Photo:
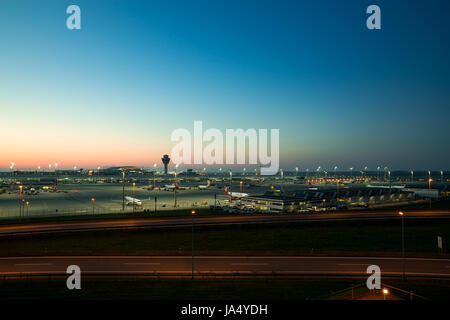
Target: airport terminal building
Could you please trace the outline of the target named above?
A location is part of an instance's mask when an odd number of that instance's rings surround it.
[[[291,212],[314,211],[323,211],[333,209],[342,209],[354,207],[367,207],[371,205],[391,203],[415,200],[415,193],[411,191],[405,191],[400,189],[378,188],[352,188],[338,191],[330,189],[325,190],[302,190],[294,192],[283,192],[279,190],[273,191],[268,191],[264,194],[259,196],[250,196],[241,199],[241,204],[250,207],[260,210],[265,210],[273,212]]]

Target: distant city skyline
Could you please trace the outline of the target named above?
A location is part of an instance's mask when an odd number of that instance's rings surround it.
[[[22,0],[0,1],[0,32],[3,42],[0,58],[0,108],[2,134],[0,169],[7,170],[13,160],[17,169],[48,168],[48,164],[57,162],[59,168],[91,168],[127,165],[150,167],[155,163],[161,166],[161,155],[170,153],[173,144],[170,140],[171,132],[178,128],[192,129],[193,120],[202,120],[206,127],[221,129],[276,128],[280,130],[280,168],[333,168],[336,164],[340,169],[388,167],[392,170],[450,170],[450,134],[447,123],[450,116],[450,51],[448,20],[450,1],[376,1],[382,12],[382,30],[366,29],[366,9],[373,1],[287,1],[226,0],[158,1],[76,1],[82,13],[82,30],[66,29],[66,9],[73,1],[39,1],[38,7]]]

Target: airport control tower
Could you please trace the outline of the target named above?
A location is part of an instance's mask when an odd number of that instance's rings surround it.
[[[168,173],[168,165],[171,159],[170,159],[168,155],[163,155],[163,158],[161,159],[164,165],[164,171],[167,176]]]

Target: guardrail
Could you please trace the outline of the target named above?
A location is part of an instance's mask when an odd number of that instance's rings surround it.
[[[366,287],[366,282],[362,282],[351,286],[351,287],[346,288],[335,292],[333,292],[327,297],[332,298],[331,297],[339,295],[344,294],[351,291],[351,297],[352,301],[356,297],[355,293],[356,289],[362,288],[366,288],[365,293],[370,292],[379,292],[383,289],[377,290],[378,289],[370,290]],[[414,298],[422,300],[432,300],[430,299],[425,297],[417,294],[412,291],[409,291],[405,290],[383,283],[381,283],[381,287],[384,288],[388,288],[400,295],[409,300],[413,300]],[[361,294],[359,294],[359,296],[364,296]]]

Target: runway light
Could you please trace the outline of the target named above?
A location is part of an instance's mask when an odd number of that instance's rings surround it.
[[[388,295],[389,294],[389,290],[385,288],[383,290],[383,294],[386,295]]]
[[[405,214],[401,211],[400,210],[398,214],[401,216],[403,216]]]
[[[193,210],[192,209],[191,214],[195,215],[193,214],[196,214],[196,212],[197,211]]]

